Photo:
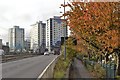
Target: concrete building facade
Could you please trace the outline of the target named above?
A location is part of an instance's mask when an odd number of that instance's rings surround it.
[[[20,52],[24,50],[24,29],[23,28],[19,28],[19,26],[14,26],[14,27],[9,29],[9,42],[10,52],[20,51],[18,52]]]
[[[26,52],[30,51],[30,41],[29,40],[25,40],[24,45]]]
[[[67,27],[65,23],[65,20],[60,18],[61,17],[55,16],[54,17],[47,20],[46,34],[46,49],[47,47],[50,52],[53,48],[54,47],[58,45],[56,44],[61,42],[61,37],[65,37],[63,36],[67,37],[68,35]]]
[[[39,49],[44,50],[45,49],[46,41],[46,24],[41,21],[37,22],[36,23],[36,24],[31,25],[32,27],[30,35],[31,39],[30,38],[31,45],[30,43],[30,48],[34,51],[41,50]]]

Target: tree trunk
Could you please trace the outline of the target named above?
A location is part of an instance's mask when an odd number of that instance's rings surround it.
[[[106,62],[110,61],[109,60],[108,56],[110,55],[108,54],[106,54],[105,59],[106,57]]]
[[[117,72],[120,77],[120,53],[118,56],[118,61],[119,59],[118,64],[118,71]]]

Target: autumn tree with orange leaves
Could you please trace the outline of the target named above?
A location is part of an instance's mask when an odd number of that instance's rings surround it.
[[[101,55],[105,55],[107,61],[109,60],[108,57],[111,54],[117,54],[119,59],[118,70],[118,75],[120,75],[120,41],[119,43],[120,39],[120,19],[119,2],[90,2],[86,3],[80,2],[73,2],[70,4],[67,5],[72,9],[64,14],[66,17],[67,15],[68,25],[69,25],[72,32],[79,38],[87,43],[86,45],[89,46],[89,45],[93,47],[99,51],[100,53],[101,51]]]

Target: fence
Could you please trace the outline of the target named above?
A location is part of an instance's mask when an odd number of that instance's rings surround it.
[[[102,66],[106,71],[106,78],[115,78],[116,76],[116,64],[112,63],[108,63],[106,64],[101,64]]]
[[[116,76],[116,64],[111,62],[109,63],[104,64],[106,63],[99,63],[101,66],[102,67],[105,69],[106,73],[106,78],[115,78]],[[98,63],[98,62],[87,60],[89,59],[85,59],[81,56],[77,56],[77,58],[83,61],[86,67],[88,66],[86,65],[90,65],[94,67],[94,65]]]

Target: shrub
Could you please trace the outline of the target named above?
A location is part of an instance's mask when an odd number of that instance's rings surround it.
[[[106,74],[106,73],[105,69],[102,68],[100,64],[95,64],[94,68],[96,75],[97,78],[104,78]]]

